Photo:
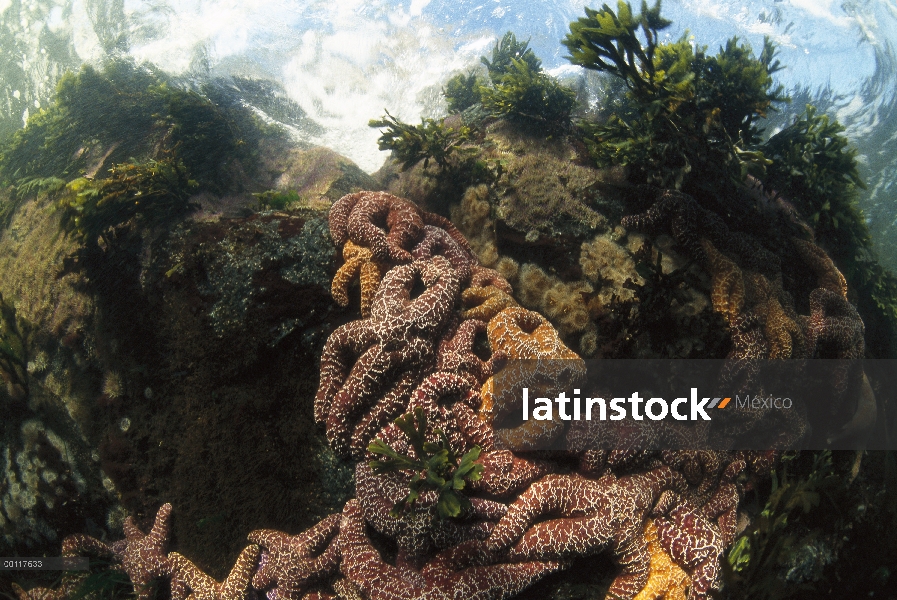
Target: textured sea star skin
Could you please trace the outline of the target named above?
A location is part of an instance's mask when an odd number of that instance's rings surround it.
[[[485,468],[480,479],[470,484],[472,490],[489,494],[496,497],[503,498],[511,496],[553,471],[555,467],[550,463],[546,461],[518,457],[508,450],[498,450],[483,453],[476,462]]]
[[[513,295],[513,289],[509,282],[497,271],[479,265],[475,265],[472,270],[471,287],[480,287],[493,286],[499,289],[509,295]]]
[[[745,389],[744,386],[752,384],[755,380],[759,369],[758,361],[769,357],[769,347],[763,335],[761,322],[758,316],[752,312],[747,312],[735,318],[731,325],[732,349],[728,355],[721,374],[721,385],[737,386],[733,389]]]
[[[656,203],[651,206],[647,211],[639,214],[626,216],[620,221],[623,227],[649,233],[657,232],[668,225],[673,236],[679,244],[688,249],[693,256],[700,256],[701,251],[697,234],[701,210],[693,198],[678,192],[664,191]],[[723,225],[717,216],[713,215],[713,227]]]
[[[464,282],[470,279],[473,266],[477,264],[477,260],[469,250],[463,247],[443,228],[427,224],[424,228],[424,236],[411,252],[414,259],[427,259],[440,255],[448,259],[452,266],[456,271],[460,280]]]
[[[803,333],[795,321],[791,319],[777,299],[771,296],[767,301],[765,330],[770,346],[770,359],[784,359],[801,357],[803,353]]]
[[[816,275],[818,286],[838,294],[845,298],[847,297],[847,283],[844,276],[824,250],[815,244],[798,238],[792,238],[792,243],[797,253]]]
[[[455,373],[468,378],[472,385],[479,386],[493,375],[495,356],[485,361],[474,353],[475,338],[478,334],[486,332],[487,326],[485,322],[474,319],[469,319],[457,324],[451,325],[439,345],[437,363],[437,370]]]
[[[481,403],[480,396],[475,387],[475,382],[455,372],[438,371],[424,379],[412,394],[408,407],[410,412],[419,407],[423,410],[428,423],[443,430],[452,444],[453,450],[462,454],[475,446],[487,451],[492,450],[495,444],[493,431],[474,413]],[[460,399],[449,404],[440,401],[444,398],[453,396]]]
[[[373,253],[368,249],[347,241],[343,248],[344,263],[339,269],[335,275],[332,283],[331,294],[337,304],[344,307],[350,303],[348,287],[357,275],[359,279],[361,295],[360,304],[362,317],[368,317],[373,299],[383,275],[387,269],[387,265],[373,258]]]
[[[408,249],[421,236],[424,224],[419,209],[408,201],[384,192],[360,192],[361,196],[353,206],[347,220],[348,238],[360,245],[370,248],[376,258],[382,261],[390,261],[400,263],[410,262],[412,257]],[[388,233],[380,225],[384,225]]]
[[[343,555],[342,571],[369,600],[444,600],[460,598],[482,600],[497,600],[513,596],[542,577],[561,568],[558,561],[535,561],[493,564],[499,559],[483,547],[482,543],[475,540],[458,545],[436,556],[419,571],[393,566],[384,561],[365,534],[364,528],[365,522],[358,501],[353,500],[346,503],[340,528],[340,545]]]
[[[518,405],[517,389],[528,387],[534,399],[545,389],[568,389],[585,375],[585,362],[561,341],[558,333],[548,321],[538,313],[518,307],[504,309],[488,323],[488,337],[493,353],[501,352],[511,360],[506,366],[484,384],[481,390],[482,402],[480,417],[490,425],[497,423]],[[554,420],[541,420],[531,419],[516,427],[496,430],[496,442],[499,447],[514,450],[530,450],[544,447],[560,435],[565,424],[558,418]]]
[[[554,560],[594,554],[609,548],[622,569],[609,589],[608,597],[631,599],[644,587],[648,576],[649,557],[644,536],[644,521],[664,490],[684,487],[685,483],[681,476],[666,466],[646,473],[619,478],[611,474],[594,481],[577,475],[548,475],[531,486],[511,505],[506,516],[496,526],[486,543],[489,550],[500,551],[512,546],[509,556],[514,559]],[[534,524],[539,517],[549,515],[554,518]]]
[[[76,587],[72,585],[66,585],[65,582],[57,589],[41,587],[36,587],[26,590],[21,587],[16,583],[12,583],[12,588],[16,596],[20,600],[65,600],[75,591]]]
[[[460,290],[460,281],[450,263],[445,257],[436,256],[428,260],[419,260],[407,265],[400,265],[392,269],[384,278],[381,286],[373,301],[371,314],[374,319],[396,319],[396,324],[390,323],[386,326],[402,328],[408,324],[416,334],[435,338],[441,327],[447,323],[451,315]],[[411,298],[412,289],[418,281],[428,288],[416,298]]]
[[[332,239],[338,247],[350,240],[361,246],[369,248],[378,260],[403,263],[412,261],[411,250],[424,234],[424,228],[428,225],[444,230],[464,253],[473,256],[471,247],[465,238],[449,220],[439,215],[423,211],[411,202],[387,193],[365,191],[344,196],[331,207],[329,222]]]
[[[781,292],[781,287],[773,284],[761,274],[749,272],[745,274],[746,287],[755,304],[753,309],[764,322],[764,332],[770,347],[770,359],[777,359],[796,358],[803,357],[804,350],[804,333],[783,307],[778,297]]]
[[[334,244],[338,247],[342,246],[349,240],[348,229],[348,222],[351,212],[360,199],[365,196],[365,192],[360,192],[346,195],[335,202],[331,207],[328,218],[331,237]]]
[[[864,340],[865,326],[855,307],[842,296],[825,288],[816,288],[810,295],[810,304],[811,312],[808,328],[808,344],[817,356],[821,355],[830,358],[854,359],[863,357],[865,351]]]
[[[824,288],[816,288],[810,295],[810,304],[811,312],[807,328],[808,347],[815,357],[846,359],[839,362],[833,369],[833,385],[836,392],[842,397],[847,390],[854,364],[853,359],[863,358],[865,351],[864,339],[865,326],[855,307],[843,296]]]
[[[754,313],[747,313],[734,319],[731,326],[732,334],[733,349],[727,358],[734,360],[741,360],[760,359],[768,357],[768,347],[761,331],[760,319]]]
[[[709,589],[719,589],[720,561],[725,548],[722,536],[715,526],[698,510],[685,501],[680,500],[674,492],[658,500],[657,513],[668,513],[668,517],[660,516],[654,520],[660,545],[681,566],[690,572],[692,587],[690,598],[697,600],[706,598]]]
[[[69,557],[88,555],[95,555],[105,557],[114,557],[114,553],[110,545],[104,542],[90,536],[81,534],[75,534],[66,537],[63,541],[62,546],[62,556]]]
[[[643,213],[624,217],[621,221],[623,227],[649,233],[655,233],[668,228],[678,244],[685,248],[694,258],[705,258],[699,239],[706,236],[716,248],[738,257],[740,264],[752,270],[764,273],[772,274],[780,271],[781,263],[779,257],[764,248],[750,236],[739,232],[732,232],[723,220],[715,213],[701,207],[694,198],[686,194],[670,190],[663,190],[658,201],[647,211]]]
[[[400,415],[410,393],[434,359],[433,337],[438,339],[440,331],[449,323],[458,294],[460,283],[447,259],[438,255],[431,260],[422,260],[393,268],[384,278],[372,304],[370,318],[340,327],[328,341],[322,354],[320,386],[315,400],[316,418],[326,423],[328,439],[336,452],[361,456],[370,438],[390,420]],[[413,286],[419,280],[427,289],[413,300],[410,295]],[[360,353],[354,364],[349,370],[349,362]]]
[[[421,211],[423,222],[427,225],[434,226],[444,230],[452,237],[463,252],[472,257],[476,256],[471,246],[466,238],[455,226],[449,219],[437,214],[424,211]],[[474,270],[481,267],[475,265]]]
[[[345,384],[334,397],[326,421],[326,431],[328,440],[335,453],[342,455],[351,454],[360,458],[367,445],[366,435],[371,437],[391,420],[401,415],[411,393],[433,360],[433,348],[425,339],[411,337],[399,350],[389,351],[386,343],[378,344],[367,351],[355,365]]]
[[[745,288],[741,270],[735,263],[727,258],[715,248],[709,240],[701,238],[701,246],[709,264],[709,269],[712,275],[712,286],[711,297],[714,310],[722,314],[730,324],[741,314],[745,297]]]
[[[488,322],[504,309],[516,307],[517,303],[509,294],[500,288],[490,284],[482,287],[471,287],[463,291],[461,296],[463,304],[467,307],[462,313],[464,319],[477,319]]]
[[[148,599],[151,594],[150,582],[158,577],[171,575],[171,564],[165,552],[170,534],[170,520],[172,508],[171,504],[167,503],[162,505],[158,511],[151,531],[145,535],[138,528],[130,516],[126,519],[123,525],[126,538],[111,545],[112,550],[121,561],[123,568],[131,580],[139,598]]]
[[[181,554],[174,552],[169,555],[172,566],[171,595],[173,600],[246,600],[250,593],[250,580],[258,562],[260,549],[258,545],[250,545],[242,551],[230,573],[224,582],[219,583],[202,571],[194,564]]]
[[[701,507],[702,514],[707,518],[715,521],[722,537],[723,546],[727,547],[734,542],[737,532],[737,509],[743,492],[734,481],[728,481],[724,477],[718,488],[711,498]]]
[[[110,557],[117,561],[131,580],[138,598],[145,600],[151,597],[153,589],[149,584],[156,578],[170,576],[172,572],[172,564],[165,551],[170,535],[172,505],[167,503],[161,506],[157,512],[153,526],[148,534],[143,534],[129,515],[123,524],[125,539],[109,544],[85,535],[68,536],[62,543],[62,556],[74,556],[88,554]]]
[[[698,486],[697,493],[702,496],[714,485],[722,467],[722,461],[719,453],[711,450],[666,450],[661,453],[663,462],[683,474],[689,485]]]
[[[338,533],[341,516],[337,513],[327,517],[311,528],[298,535],[293,536],[274,530],[257,530],[250,533],[248,539],[262,548],[261,561],[252,581],[253,586],[260,590],[269,590],[269,600],[299,600],[312,584],[335,573],[339,565],[340,555],[338,543]]]
[[[665,551],[658,541],[657,528],[652,520],[648,520],[645,524],[645,536],[650,557],[648,580],[643,589],[636,595],[634,600],[655,600],[659,599],[672,600],[686,600],[686,590],[690,583],[690,579],[688,575],[680,566],[675,563],[669,553]]]
[[[332,399],[341,388],[358,358],[372,345],[377,341],[376,329],[366,320],[351,322],[337,328],[328,338],[322,352],[320,367],[320,381],[314,403],[314,418],[317,423],[322,423],[326,421]]]
[[[528,360],[548,359],[560,361],[569,360],[574,361],[581,360],[578,355],[567,347],[561,340],[557,332],[546,318],[538,313],[518,307],[514,307],[503,310],[488,322],[488,336],[493,352],[501,350],[511,359]]]

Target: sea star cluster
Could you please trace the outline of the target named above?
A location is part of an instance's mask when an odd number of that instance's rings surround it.
[[[162,505],[151,533],[145,535],[129,520],[125,525],[126,540],[109,544],[87,536],[71,536],[62,544],[65,554],[107,555],[130,577],[139,596],[148,598],[151,579],[169,580],[172,598],[244,600],[256,591],[273,600],[360,598],[379,600],[463,598],[507,599],[545,576],[569,567],[571,559],[603,554],[619,566],[608,591],[611,598],[706,597],[720,588],[722,555],[735,539],[739,505],[746,481],[767,475],[776,458],[776,447],[764,452],[663,451],[656,434],[641,429],[615,432],[613,450],[578,448],[577,437],[603,435],[602,431],[571,428],[559,419],[506,424],[513,403],[504,391],[522,383],[534,391],[573,388],[586,377],[585,365],[541,314],[518,307],[510,284],[497,272],[480,266],[463,236],[446,219],[384,192],[362,192],[342,197],[330,210],[330,233],[346,260],[333,280],[333,298],[347,306],[354,277],[361,279],[360,318],[334,329],[323,350],[314,413],[335,453],[356,460],[356,498],[303,533],[255,530],[225,582],[214,581],[185,556],[166,552],[172,506]],[[837,269],[817,247],[797,244],[821,284],[810,296],[811,316],[799,318],[782,286],[778,263],[766,250],[682,193],[666,191],[648,212],[624,219],[625,226],[649,230],[670,229],[677,242],[702,262],[712,278],[713,308],[724,316],[732,335],[727,374],[732,380],[750,378],[755,360],[824,354],[851,359],[863,355],[863,323],[841,291]],[[420,413],[427,424],[422,436],[446,456],[471,453],[481,471],[454,489],[470,503],[454,518],[439,518],[437,491],[425,490],[405,506],[412,483],[432,474],[403,470],[378,472],[375,440],[404,455],[420,459],[410,433],[395,418]],[[568,453],[557,458],[533,453],[565,435]],[[69,591],[37,588],[20,596],[64,598]],[[673,427],[662,434],[673,438],[684,435]]]

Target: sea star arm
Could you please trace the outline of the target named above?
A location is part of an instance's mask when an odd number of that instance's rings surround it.
[[[252,581],[254,588],[264,590],[274,586],[276,598],[294,600],[300,598],[310,583],[334,573],[339,563],[340,554],[337,539],[341,515],[335,514],[324,519],[308,530],[300,534],[293,536],[274,530],[257,530],[250,533],[247,539],[263,548],[261,563]]]

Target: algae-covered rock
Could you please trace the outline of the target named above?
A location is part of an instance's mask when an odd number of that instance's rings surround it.
[[[352,474],[333,457],[313,423],[311,405],[318,381],[316,361],[323,341],[344,313],[330,298],[330,281],[337,257],[327,227],[326,212],[307,209],[290,212],[264,212],[247,217],[185,222],[154,246],[152,262],[145,267],[143,280],[155,330],[160,363],[152,365],[152,397],[141,402],[126,440],[120,440],[115,450],[125,455],[149,439],[155,452],[135,462],[126,480],[152,480],[154,488],[131,499],[133,508],[151,507],[167,500],[176,505],[175,536],[184,542],[179,551],[197,558],[210,573],[222,578],[244,545],[246,531],[283,523],[298,531],[342,506]]]
[[[62,536],[87,532],[105,539],[120,537],[123,516],[133,514],[141,525],[166,500],[176,504],[175,535],[186,542],[179,549],[221,579],[252,529],[284,524],[298,531],[340,507],[352,489],[352,471],[335,458],[313,424],[311,406],[318,379],[315,363],[327,334],[345,317],[330,297],[330,281],[338,258],[329,237],[327,210],[332,199],[374,183],[357,166],[329,150],[294,146],[277,137],[260,142],[255,171],[248,173],[234,161],[230,181],[241,181],[219,194],[206,188],[189,200],[200,209],[170,216],[165,226],[137,218],[113,224],[96,243],[63,231],[65,185],[45,191],[4,190],[9,225],[0,234],[0,294],[15,325],[1,331],[15,337],[14,377],[4,377],[0,397],[11,409],[0,428],[0,549],[4,554],[58,552]],[[296,198],[285,210],[256,212],[259,203],[252,191],[281,190]],[[102,190],[104,178],[84,184]]]
[[[203,309],[194,312],[202,317],[219,338],[236,334],[246,336],[247,329],[264,344],[273,347],[298,328],[325,321],[330,307],[329,291],[331,274],[335,269],[336,251],[330,239],[325,211],[306,210],[300,215],[277,212],[260,213],[249,217],[205,222],[187,221],[180,226],[161,244],[146,280],[169,290],[189,283]],[[164,273],[164,279],[153,280],[159,273]],[[319,311],[315,304],[322,304],[324,312]]]
[[[594,168],[581,166],[573,162],[576,157],[573,147],[562,139],[546,139],[525,134],[501,122],[491,128],[489,139],[494,145],[486,151],[486,156],[499,162],[502,168],[502,176],[497,184],[498,200],[496,216],[507,229],[506,236],[519,243],[537,244],[542,236],[558,239],[567,238],[580,239],[606,230],[608,221],[607,213],[611,203],[601,190],[603,174]]]
[[[263,168],[274,175],[271,187],[278,190],[292,190],[297,192],[300,198],[306,199],[310,202],[326,200],[335,201],[344,195],[355,191],[377,189],[377,184],[373,178],[348,159],[331,150],[321,147],[314,147],[309,149],[291,148],[285,152],[274,154],[265,160]]]
[[[115,519],[119,504],[107,488],[95,449],[97,429],[94,425],[98,379],[96,369],[95,302],[84,290],[81,275],[65,271],[65,260],[76,246],[60,232],[59,215],[45,196],[23,204],[11,217],[9,228],[0,231],[0,335],[4,360],[0,362],[0,404],[4,412],[0,427],[0,554],[57,552],[61,536],[81,529],[96,532]]]

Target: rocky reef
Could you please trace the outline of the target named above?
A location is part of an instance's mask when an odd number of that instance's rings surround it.
[[[714,358],[728,361],[732,376],[743,376],[757,360],[893,357],[893,275],[854,257],[872,255],[851,195],[855,157],[841,147],[839,161],[810,182],[793,175],[789,139],[801,145],[803,161],[819,150],[807,132],[822,123],[813,112],[767,145],[753,125],[780,98],[770,76],[778,69],[768,46],[758,60],[734,41],[715,57],[681,42],[660,44],[659,5],[642,13],[589,10],[565,41],[579,64],[630,81],[630,92],[609,100],[603,120],[575,105],[576,93],[546,73],[531,50],[509,33],[483,61],[487,71],[453,77],[445,91],[452,115],[410,126],[388,115],[375,123],[392,158],[372,177],[328,149],[304,147],[256,120],[220,89],[190,93],[130,65],[67,77],[55,107],[38,115],[0,153],[0,219],[0,373],[10,418],[0,424],[0,553],[59,553],[91,557],[91,573],[0,581],[0,592],[36,599],[139,596],[185,598],[555,598],[809,597],[813,594],[876,595],[893,585],[897,547],[883,532],[897,524],[894,453],[788,453],[775,444],[757,451],[634,449],[624,437],[612,451],[577,448],[586,432],[558,420],[520,422],[502,388],[508,379],[548,388],[572,387],[584,376],[584,358]],[[850,435],[891,432],[887,371],[867,362],[868,371],[832,370],[831,383],[845,398],[838,412]],[[746,105],[722,109],[711,64],[722,65],[753,94]],[[97,130],[87,117],[90,101],[139,125],[130,140],[113,123]],[[638,60],[613,62],[617,38],[625,38]],[[661,118],[647,124],[638,118],[647,101]],[[677,127],[706,134],[698,140],[670,134]],[[612,14],[621,28],[596,36]],[[535,373],[519,366],[527,360],[543,365]]]
[[[150,534],[143,534],[130,519],[125,523],[126,540],[111,543],[80,534],[63,541],[63,554],[106,557],[126,573],[141,596],[148,597],[150,581],[169,580],[172,597],[247,598],[253,588],[279,598],[340,598],[510,597],[580,558],[604,553],[618,567],[607,594],[615,598],[676,596],[705,597],[721,588],[723,558],[738,536],[739,509],[745,490],[759,484],[775,465],[777,452],[662,451],[656,454],[605,456],[592,450],[556,458],[526,454],[534,442],[565,435],[564,423],[531,421],[525,426],[503,427],[501,398],[491,380],[503,372],[494,359],[564,359],[565,370],[541,373],[549,385],[562,388],[582,377],[581,359],[566,346],[544,316],[515,305],[511,284],[496,271],[481,266],[463,235],[447,220],[382,191],[347,194],[332,206],[329,217],[330,238],[337,244],[370,249],[366,262],[379,261],[380,282],[359,285],[358,295],[372,295],[366,316],[334,329],[323,348],[314,417],[325,429],[330,447],[339,455],[356,461],[355,499],[302,534],[292,535],[273,530],[255,530],[227,578],[220,584],[178,552],[167,553],[173,506],[161,506]],[[702,247],[710,272],[727,273],[714,288],[714,306],[733,330],[733,358],[751,358],[771,347],[756,317],[745,312],[736,263],[716,255],[706,238]],[[787,334],[802,338],[792,346],[811,356],[831,344],[854,357],[863,339],[847,332],[851,312],[838,293],[819,286],[811,295],[812,315]],[[294,219],[271,216],[241,224],[258,232]],[[51,591],[40,588],[19,592],[22,597],[67,596],[74,582]],[[666,200],[661,199],[647,214],[634,216],[630,222],[651,222]],[[743,345],[736,340],[745,331],[760,332]],[[489,354],[483,355],[477,334],[486,334]],[[289,263],[281,266],[281,274],[297,270]]]

